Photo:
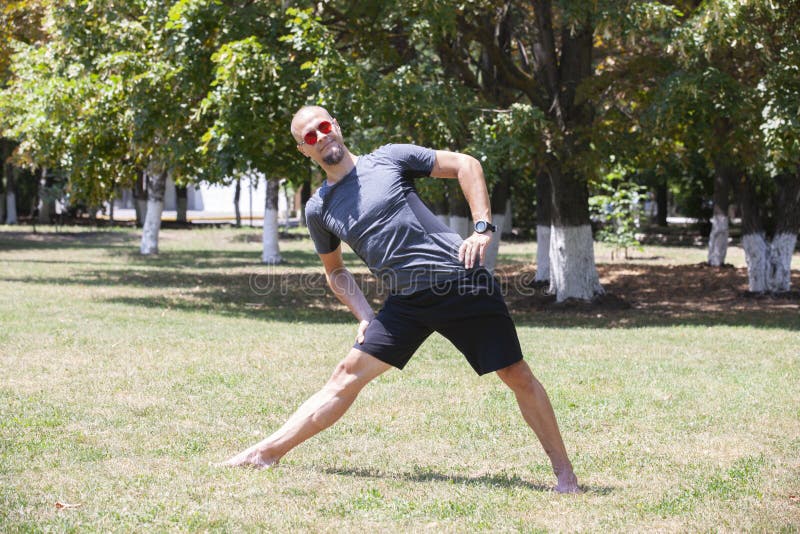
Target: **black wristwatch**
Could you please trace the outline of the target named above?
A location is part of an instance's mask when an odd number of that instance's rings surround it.
[[[496,232],[497,229],[496,226],[484,220],[480,220],[474,223],[474,228],[475,232],[482,234],[486,233],[487,231]]]

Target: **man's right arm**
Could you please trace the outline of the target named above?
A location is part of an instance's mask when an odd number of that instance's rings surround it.
[[[319,254],[324,267],[328,284],[333,292],[340,301],[347,306],[359,322],[357,341],[363,343],[365,330],[370,321],[374,318],[374,312],[365,297],[350,271],[344,266],[341,245],[332,252],[325,254]]]

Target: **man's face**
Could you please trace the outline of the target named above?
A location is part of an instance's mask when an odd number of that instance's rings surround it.
[[[339,125],[328,113],[321,109],[311,109],[295,118],[292,129],[295,137],[299,144],[298,149],[304,154],[318,163],[324,163],[328,165],[335,165],[343,160],[345,153],[345,149]],[[303,141],[307,134],[312,132],[316,134],[316,143],[312,144]],[[328,134],[320,130],[320,125],[326,122],[332,126]]]

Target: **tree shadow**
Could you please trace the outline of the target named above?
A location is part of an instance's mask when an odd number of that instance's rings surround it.
[[[224,268],[228,269],[248,267],[257,267],[268,270],[295,268],[322,267],[317,253],[300,250],[282,250],[281,255],[283,262],[274,266],[269,266],[261,263],[261,251],[231,250],[200,251],[194,250],[170,250],[151,256],[143,256],[137,252],[131,250],[126,253],[127,263],[135,265],[179,269],[215,269]]]
[[[112,231],[61,232],[36,233],[20,231],[5,231],[0,233],[0,251],[20,250],[31,249],[35,250],[76,249],[98,248],[107,249],[114,249],[135,247],[139,240],[138,236],[129,233]]]
[[[139,270],[131,269],[98,269],[82,271],[69,276],[56,277],[38,276],[4,277],[0,280],[37,285],[129,288],[161,290],[158,295],[136,296],[123,294],[102,298],[104,302],[164,310],[171,310],[268,320],[296,321],[326,323],[347,323],[353,320],[350,314],[331,292],[322,272],[287,272],[283,266],[263,266],[257,270],[233,273],[188,271],[172,268]],[[375,309],[379,307],[385,296],[369,274],[353,274],[356,280]]]
[[[130,245],[139,240],[135,235],[117,232],[89,232],[66,234],[34,234],[19,232],[2,232],[0,244],[38,249],[104,248],[123,258],[124,264],[86,262],[72,261],[68,254],[64,261],[24,260],[8,257],[1,261],[62,264],[69,262],[77,266],[69,276],[3,276],[2,280],[25,284],[121,288],[116,295],[103,297],[106,302],[160,309],[169,309],[255,319],[339,323],[352,321],[350,314],[338,301],[327,286],[317,255],[309,250],[287,250],[282,252],[286,262],[276,266],[261,265],[257,251],[237,250],[170,250],[154,257],[140,257]],[[624,302],[624,306],[554,306],[554,298],[534,283],[535,272],[531,266],[503,265],[497,271],[509,309],[518,325],[556,328],[632,328],[693,325],[708,326],[749,326],[798,331],[800,327],[800,300],[747,297],[747,271],[741,268],[713,269],[696,265],[598,264],[605,290]],[[356,272],[354,278],[376,311],[388,293],[373,276]],[[124,293],[125,287],[161,289],[160,294],[142,296]],[[792,287],[800,286],[800,273],[793,272]]]
[[[553,486],[549,485],[533,483],[522,478],[517,475],[510,475],[503,473],[472,476],[445,474],[429,468],[418,468],[411,472],[389,473],[373,468],[326,468],[321,470],[327,474],[374,479],[400,479],[412,482],[442,482],[469,486],[515,488],[524,488],[539,492],[553,492]],[[607,495],[613,492],[615,488],[603,486],[579,485],[584,493],[600,495]]]

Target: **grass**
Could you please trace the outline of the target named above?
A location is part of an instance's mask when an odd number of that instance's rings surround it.
[[[549,392],[585,494],[561,497],[546,490],[554,481],[545,455],[519,416],[510,392],[493,376],[477,378],[459,354],[440,336],[431,337],[403,372],[390,371],[368,387],[342,421],[289,454],[278,469],[265,471],[221,470],[210,466],[274,430],[300,403],[320,386],[351,343],[355,324],[324,287],[310,242],[293,238],[280,244],[287,264],[272,268],[260,265],[260,240],[253,230],[164,231],[158,258],[137,256],[138,233],[129,230],[33,234],[6,227],[0,230],[0,531],[353,531],[694,531],[729,530],[798,532],[800,521],[800,316],[795,306],[736,312],[734,321],[698,321],[635,309],[602,315],[514,311],[526,357]],[[649,247],[629,261],[614,261],[612,266],[678,265],[702,262],[703,249]],[[502,246],[504,265],[528,264],[536,244],[516,243]],[[597,259],[605,268],[612,264],[609,251],[598,246]],[[741,250],[731,249],[728,262],[743,266]],[[347,259],[360,276],[367,274],[351,254]],[[56,502],[81,505],[58,510]]]

